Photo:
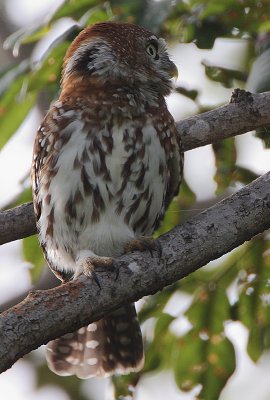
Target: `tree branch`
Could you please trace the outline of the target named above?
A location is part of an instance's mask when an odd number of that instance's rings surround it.
[[[218,108],[183,120],[177,123],[177,128],[182,140],[184,151],[207,145],[234,136],[239,135],[266,125],[270,125],[270,92],[252,94],[243,90],[235,89],[233,93],[229,104]]]
[[[229,137],[242,134],[245,132],[270,124],[270,92],[266,92],[261,94],[253,94],[237,89],[233,93],[230,103],[214,110],[185,119],[177,123],[178,132],[182,140],[184,152],[185,151],[219,141]],[[32,203],[28,203],[0,213],[0,245],[8,242],[26,237],[36,233],[36,229]]]
[[[33,207],[33,203],[29,202],[9,210],[7,210],[0,212],[0,245],[6,243],[32,235],[36,233],[36,226]]]
[[[76,280],[50,290],[30,292],[28,296],[23,302],[1,314],[0,321],[0,358],[1,362],[0,372],[4,371],[25,354],[52,339],[99,319],[109,312],[128,302],[136,301],[143,296],[155,293],[164,287],[184,277],[212,260],[217,258],[270,227],[270,171],[238,192],[174,229],[160,238],[163,251],[162,257],[155,253],[152,258],[148,253],[135,253],[117,258],[115,264],[120,271],[116,280],[113,271],[103,270],[97,270],[102,290],[90,279],[83,276]]]

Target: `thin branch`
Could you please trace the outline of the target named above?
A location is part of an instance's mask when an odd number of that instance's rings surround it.
[[[183,143],[183,147],[185,151],[217,142],[226,138],[238,135],[270,124],[270,92],[258,94],[252,94],[243,90],[237,89],[233,91],[230,103],[226,105],[210,111],[183,120],[177,123],[177,128]]]
[[[0,212],[0,245],[6,243],[32,235],[36,233],[36,226],[33,208],[33,204],[34,203],[30,202],[9,210],[7,210]]]
[[[91,279],[81,276],[79,279],[49,290],[31,292],[25,300],[16,306],[2,313],[0,319],[0,373],[11,367],[16,360],[32,350],[52,339],[99,319],[109,312],[128,302],[136,301],[143,296],[155,293],[164,287],[184,277],[212,260],[217,258],[270,227],[270,173],[267,173],[233,195],[179,226],[160,238],[163,251],[161,259],[157,253],[152,256],[147,253],[135,253],[118,258],[115,262],[116,268],[120,271],[116,280],[114,271],[102,270],[97,271],[102,290]]]
[[[212,143],[233,136],[270,124],[270,92],[266,92],[261,94],[251,94],[242,90],[236,89],[233,93],[231,101],[229,104],[211,111],[189,118],[183,120],[177,123],[178,132],[182,139],[183,147],[185,151]],[[36,233],[36,230],[32,203],[28,203],[6,211],[0,212],[0,245],[8,242],[26,237]]]

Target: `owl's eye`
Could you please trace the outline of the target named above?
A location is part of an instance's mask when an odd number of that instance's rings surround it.
[[[149,43],[146,47],[146,51],[148,55],[155,60],[158,60],[159,58],[158,51],[158,47],[156,43],[154,42]]]

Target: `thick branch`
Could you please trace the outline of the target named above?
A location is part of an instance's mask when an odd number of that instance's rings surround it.
[[[54,338],[101,318],[105,314],[125,303],[137,300],[146,295],[154,293],[166,286],[184,277],[212,260],[217,258],[270,227],[270,172],[263,176],[233,195],[193,218],[160,238],[163,251],[162,258],[157,253],[152,257],[147,253],[135,253],[131,255],[125,255],[115,261],[119,272],[118,278],[114,280],[115,274],[111,271],[97,271],[102,290],[100,290],[94,281],[81,276],[77,281],[73,281],[54,289],[33,292],[20,304],[3,313],[0,318],[0,372],[4,371],[23,355]]]
[[[266,92],[261,94],[252,94],[238,89],[233,92],[231,103],[217,109],[189,118],[183,120],[177,123],[178,132],[182,139],[184,151],[219,141],[228,137],[235,136],[262,126],[270,124],[270,92]],[[35,221],[34,220],[32,203],[28,203],[7,211],[0,212],[0,244],[7,243],[36,233]]]

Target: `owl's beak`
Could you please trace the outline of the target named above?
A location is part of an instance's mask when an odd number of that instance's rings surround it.
[[[171,77],[171,78],[175,78],[176,81],[178,77],[178,70],[176,66],[172,61],[170,64],[169,71],[169,73]]]

